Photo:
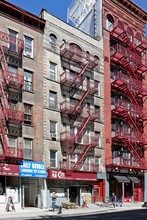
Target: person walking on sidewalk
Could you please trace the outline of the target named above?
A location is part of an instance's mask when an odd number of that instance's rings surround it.
[[[114,209],[116,207],[117,199],[117,198],[114,192],[112,194],[112,202]]]
[[[58,214],[61,214],[62,212],[62,207],[63,206],[59,205],[60,206],[56,205],[57,196],[55,192],[53,192],[52,195],[52,207],[54,212],[56,208],[57,210],[58,208]]]

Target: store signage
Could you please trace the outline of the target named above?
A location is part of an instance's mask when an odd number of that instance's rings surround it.
[[[0,175],[11,176],[19,176],[19,166],[18,165],[6,164],[0,164]]]
[[[106,173],[98,173],[97,176],[98,179],[106,179]]]
[[[92,181],[97,181],[97,175],[96,173],[92,173],[76,172],[71,172],[70,174],[65,172],[66,171],[58,170],[48,170],[48,177],[49,179],[64,180],[77,180]]]
[[[45,164],[42,162],[25,161],[24,161],[23,160],[23,165],[19,165],[20,172],[20,176],[28,177],[32,177],[45,178],[47,177],[47,174]]]

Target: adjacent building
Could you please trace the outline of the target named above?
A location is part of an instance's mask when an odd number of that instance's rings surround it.
[[[36,203],[36,198],[40,192],[42,184],[40,178],[32,178],[37,175],[33,173],[33,169],[29,174],[27,168],[41,168],[41,165],[37,167],[36,163],[32,165],[32,162],[29,163],[28,161],[36,161],[38,165],[43,160],[43,95],[42,91],[43,85],[43,35],[45,24],[44,20],[6,1],[0,0],[0,17],[1,21],[0,32],[0,118],[0,164],[0,203],[5,204],[12,188],[15,188],[15,196],[14,200],[16,204],[27,206],[32,206]],[[22,160],[27,160],[26,162]]]
[[[104,143],[106,162],[106,196],[111,196],[111,192],[115,192],[118,198],[128,202],[139,202],[144,200],[144,196],[146,192],[146,181],[144,181],[144,174],[147,168],[146,137],[146,124],[147,120],[146,113],[146,105],[147,91],[146,87],[147,83],[146,79],[147,65],[147,59],[146,55],[147,45],[147,40],[145,37],[145,27],[147,19],[147,13],[140,7],[135,4],[131,1],[121,0],[105,0],[77,1],[68,9],[68,17],[77,27],[96,39],[100,39],[103,38],[104,44],[103,51],[104,49],[104,120],[105,136]],[[79,17],[79,11],[74,9],[82,10]]]
[[[81,206],[84,200],[88,203],[96,202],[105,197],[105,185],[104,142],[103,144],[104,136],[104,80],[103,40],[98,41],[79,30],[62,21],[50,14],[43,9],[40,16],[46,21],[44,36],[44,52],[43,91],[43,123],[44,139],[43,143],[44,155],[44,161],[47,167],[48,177],[46,181],[46,187],[47,191],[46,198],[47,204],[51,204],[51,196],[53,191],[56,191],[59,203],[65,201],[74,202]]]

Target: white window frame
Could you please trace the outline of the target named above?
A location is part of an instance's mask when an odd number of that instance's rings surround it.
[[[49,64],[49,78],[52,80],[56,81],[57,79],[57,64],[50,61]],[[54,67],[54,69],[52,68],[50,67]],[[52,78],[52,76],[53,76],[53,77]]]
[[[32,152],[33,140],[28,138],[24,138],[24,155],[24,159],[30,159],[31,161],[32,157]],[[25,154],[25,150],[30,150],[30,152],[31,153],[27,154],[31,156],[29,157],[28,158]],[[25,141],[30,141],[30,146],[29,147],[27,146],[26,148],[26,142]]]
[[[11,44],[17,48],[14,50],[12,48],[12,51],[17,52],[18,52],[18,47],[17,43],[18,37],[18,32],[12,29],[8,29],[8,36],[9,34],[10,38],[12,37],[16,38],[15,46],[14,44]],[[14,36],[9,33],[13,33],[11,32],[16,33],[16,35]],[[11,43],[10,45],[10,40],[9,38],[8,47],[10,47]],[[11,48],[9,49],[11,50]]]
[[[15,138],[9,137],[9,147],[16,148],[17,143],[16,145],[16,143],[17,139]],[[10,143],[12,140],[13,143],[12,144]]]
[[[33,72],[25,69],[24,72],[24,90],[27,91],[31,91],[32,93],[33,89]],[[31,76],[31,81],[29,77],[27,80],[27,76],[26,78],[25,73],[32,75]],[[28,85],[25,84],[29,83],[28,84]],[[28,90],[27,88],[28,86]]]
[[[56,138],[57,132],[57,122],[52,120],[50,120],[50,138]],[[53,131],[51,131],[51,123],[53,126],[53,122],[55,126],[55,132]],[[53,136],[54,135],[56,136]]]
[[[56,109],[57,109],[57,93],[53,91],[50,90],[49,93],[49,108]],[[55,94],[55,98],[56,96],[55,100],[53,96],[51,96],[51,94]],[[52,104],[53,104],[53,105],[52,106]],[[56,106],[53,106],[54,105]]]
[[[49,156],[50,166],[52,168],[57,168],[57,151],[55,150],[50,149],[50,153],[49,151],[50,155]],[[54,160],[52,159],[51,158],[51,152],[54,152],[55,154],[55,166],[51,166],[51,160]]]
[[[28,57],[33,58],[33,38],[30,37],[25,35],[24,38],[24,55]],[[26,40],[27,38],[30,39],[30,43],[31,41],[30,45],[28,44],[27,43],[27,48],[26,46]],[[32,50],[30,51],[32,52],[28,52],[28,50],[26,54],[26,52],[26,48],[28,49]]]

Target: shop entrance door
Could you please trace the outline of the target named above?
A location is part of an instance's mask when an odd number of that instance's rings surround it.
[[[72,187],[69,187],[69,199],[71,203],[75,203],[78,204],[79,203],[78,198],[78,188],[74,186],[70,186]]]

